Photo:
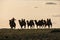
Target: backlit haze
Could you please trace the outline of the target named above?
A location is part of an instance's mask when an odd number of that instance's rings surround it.
[[[0,28],[10,28],[9,25],[9,20],[14,17],[16,20],[16,22],[17,26],[15,27],[20,28],[19,23],[18,25],[18,20],[23,18],[24,19],[28,20],[33,19],[33,20],[37,19],[35,20],[44,19],[51,18],[53,23],[53,26],[51,27],[56,28],[60,28],[60,1],[58,0],[52,0],[54,1],[50,0],[52,1],[48,0],[0,0]],[[52,2],[57,4],[46,4],[48,2]]]

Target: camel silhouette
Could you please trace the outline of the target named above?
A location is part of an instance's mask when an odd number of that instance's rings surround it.
[[[19,25],[20,25],[22,29],[23,25],[25,29],[26,28],[26,24],[25,19],[20,19],[22,20],[17,20],[19,21]]]
[[[52,24],[51,19],[47,19],[47,21],[42,19],[40,20],[36,21],[38,20],[34,20],[37,27],[38,27],[38,26],[43,28],[44,27],[48,26],[48,28],[52,27]]]
[[[28,26],[32,27],[36,26],[34,25],[34,21],[32,20],[28,21],[27,19],[27,26],[30,27]]]
[[[47,19],[46,26],[48,26],[48,28],[52,27],[52,24],[51,19]]]
[[[15,18],[11,18],[13,19],[9,20],[9,24],[11,28],[11,29],[16,28]]]
[[[25,29],[27,24],[28,29],[30,26],[30,28],[35,27],[35,24],[38,29],[38,26],[44,28],[46,27],[51,28],[52,27],[52,23],[51,19],[46,18],[48,19],[47,20],[43,20],[43,19],[36,21],[38,20],[26,20],[24,19],[18,20],[19,24],[22,30],[23,26],[24,26]],[[16,27],[15,19],[16,20],[15,18],[11,18],[13,19],[9,20],[9,24],[11,28],[12,29]]]
[[[34,20],[37,27],[38,29],[38,26],[41,27],[43,26],[43,20],[37,20],[39,21],[35,20]]]

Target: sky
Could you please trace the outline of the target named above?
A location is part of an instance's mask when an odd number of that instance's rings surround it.
[[[0,28],[10,28],[9,25],[9,20],[14,17],[16,20],[17,28],[19,28],[18,20],[23,18],[27,20],[34,19],[32,20],[37,19],[35,20],[44,19],[51,18],[53,23],[53,28],[60,28],[60,22],[59,24],[60,20],[60,1],[58,0],[0,0]],[[45,3],[50,3],[48,2],[57,3],[55,4],[47,4]]]

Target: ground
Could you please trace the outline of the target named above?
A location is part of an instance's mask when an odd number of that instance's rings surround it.
[[[60,40],[60,29],[0,29],[0,40]]]

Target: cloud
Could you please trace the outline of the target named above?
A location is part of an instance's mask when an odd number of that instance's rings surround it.
[[[48,2],[45,4],[52,5],[56,5],[57,3],[52,2]]]

